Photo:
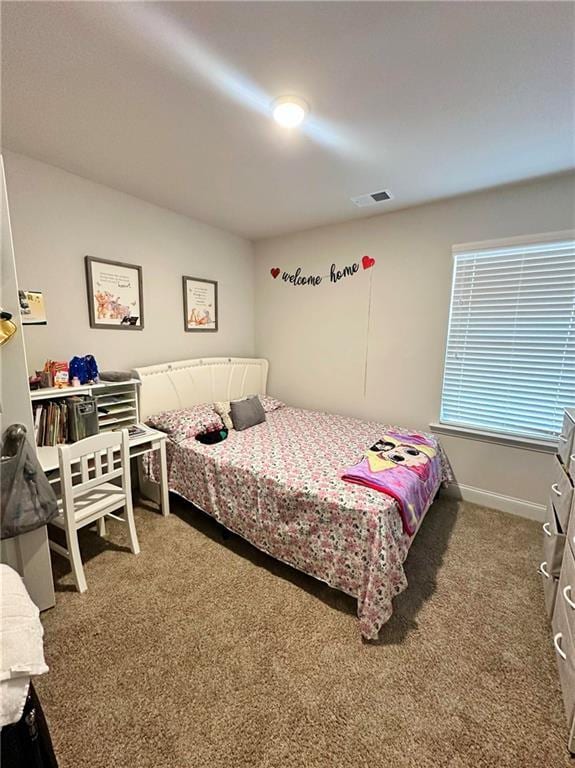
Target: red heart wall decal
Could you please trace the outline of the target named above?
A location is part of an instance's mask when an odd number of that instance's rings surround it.
[[[280,269],[278,268],[272,268],[270,271],[271,274],[274,279],[280,274]]]
[[[366,255],[364,255],[362,259],[362,265],[364,270],[368,269],[374,266],[375,262],[375,259]]]

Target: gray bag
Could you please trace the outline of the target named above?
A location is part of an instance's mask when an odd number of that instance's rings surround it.
[[[2,437],[1,456],[1,473],[0,484],[2,513],[0,523],[0,539],[7,539],[43,526],[58,514],[58,505],[55,493],[39,463],[34,450],[26,438],[26,429],[23,425],[15,424],[8,428]]]

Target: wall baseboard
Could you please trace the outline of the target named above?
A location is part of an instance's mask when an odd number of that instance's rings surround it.
[[[538,504],[526,500],[495,493],[470,486],[459,484],[452,484],[447,487],[446,492],[449,496],[462,500],[537,521],[545,521],[546,506]]]

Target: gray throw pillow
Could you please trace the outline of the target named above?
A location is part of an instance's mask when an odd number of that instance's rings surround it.
[[[263,407],[257,395],[254,395],[242,400],[230,402],[230,409],[231,417],[235,430],[241,431],[265,421],[266,417]]]

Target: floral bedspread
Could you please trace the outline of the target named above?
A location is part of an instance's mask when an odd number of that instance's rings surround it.
[[[343,416],[284,407],[267,414],[266,422],[240,432],[231,431],[227,439],[217,445],[204,445],[193,439],[168,443],[169,487],[266,553],[356,598],[361,632],[365,638],[375,639],[392,612],[392,598],[406,588],[407,582],[403,567],[412,539],[404,531],[396,501],[385,494],[372,489],[347,483],[341,479],[342,470],[358,460],[388,427]],[[450,477],[440,446],[433,461],[441,463],[438,484]]]

